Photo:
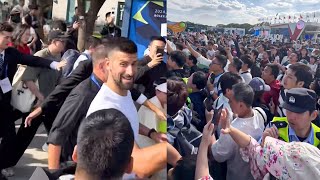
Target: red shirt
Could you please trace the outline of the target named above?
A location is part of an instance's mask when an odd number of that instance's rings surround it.
[[[20,52],[27,55],[31,55],[31,50],[27,45],[26,43],[25,45],[21,46],[17,46],[16,49]],[[11,41],[8,45],[8,46],[13,47],[15,47],[13,43]]]
[[[279,80],[275,80],[271,83],[267,85],[269,85],[271,90],[267,92],[264,92],[262,96],[264,102],[263,103],[267,105],[269,105],[269,104],[271,100],[271,98],[273,98],[273,102],[277,108],[278,104],[279,106],[279,102],[278,98],[279,100],[280,88],[281,82]]]

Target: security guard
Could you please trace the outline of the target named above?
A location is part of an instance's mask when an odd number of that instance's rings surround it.
[[[316,103],[317,97],[314,91],[304,88],[291,88],[286,94],[285,102],[283,106],[286,111],[287,117],[275,117],[272,121],[270,125],[271,128],[267,128],[264,132],[263,136],[271,136],[283,140],[287,142],[291,142],[295,141],[308,143],[320,148],[320,128],[311,122],[317,117]]]

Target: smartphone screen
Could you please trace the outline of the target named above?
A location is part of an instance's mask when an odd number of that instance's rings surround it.
[[[156,54],[160,54],[159,53],[163,56],[164,52],[164,49],[160,48],[157,48],[157,50]]]
[[[220,119],[223,107],[223,104],[221,104],[220,107],[219,107],[216,109],[214,109],[214,113],[212,121],[212,124],[216,125],[214,126],[218,125],[218,123]]]

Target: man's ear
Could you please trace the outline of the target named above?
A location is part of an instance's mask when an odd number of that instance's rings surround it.
[[[125,173],[130,174],[132,172],[133,168],[133,157],[130,157],[130,161],[125,171]]]
[[[297,83],[298,87],[303,88],[304,84],[304,82],[302,81],[300,81]]]
[[[318,112],[317,110],[313,111],[311,114],[311,118],[312,120],[311,121],[315,120],[317,118]]]
[[[77,162],[77,144],[74,148],[74,150],[72,156],[72,160],[75,162]]]

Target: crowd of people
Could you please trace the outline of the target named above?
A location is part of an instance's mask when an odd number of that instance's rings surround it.
[[[175,166],[169,170],[169,179],[316,179],[320,176],[319,155],[319,102],[320,88],[319,45],[307,40],[285,42],[273,41],[263,37],[247,36],[240,36],[235,33],[228,34],[199,32],[184,32],[170,35],[167,40],[168,60],[167,84],[168,92],[167,101],[168,142],[173,145],[182,157]]]
[[[39,12],[37,5],[31,5],[25,10],[21,1],[0,25],[0,180],[14,176],[14,169],[33,139],[40,125],[44,125],[48,138],[41,148],[48,153],[48,168],[38,169],[33,173],[44,172],[48,179],[163,179],[182,180],[201,179],[317,179],[320,175],[320,119],[318,111],[320,107],[319,99],[320,91],[320,45],[307,40],[284,42],[251,36],[240,36],[233,32],[229,34],[198,32],[184,32],[171,35],[166,38],[156,35],[152,37],[143,57],[137,57],[137,45],[133,41],[121,36],[121,29],[115,25],[113,12],[105,13],[106,24],[100,31],[101,36],[87,36],[84,52],[77,50],[78,30],[81,26],[81,17],[75,7],[75,15],[70,26],[59,20],[54,21],[45,39],[41,39],[38,33],[41,24],[38,20]],[[17,132],[15,126],[18,119],[23,119]]]
[[[114,14],[110,12],[106,13],[106,23],[100,32],[101,36],[92,35],[86,39],[85,51],[81,52],[77,49],[77,36],[81,23],[77,9],[71,26],[60,20],[54,21],[45,39],[40,39],[37,33],[37,28],[42,28],[37,19],[39,12],[37,5],[29,5],[26,13],[20,8],[21,4],[12,10],[8,19],[0,24],[0,84],[1,88],[0,95],[0,179],[14,178],[14,169],[33,139],[40,125],[44,124],[48,138],[42,149],[48,153],[48,168],[37,170],[33,173],[45,172],[49,179],[125,179],[148,178],[165,179],[167,174],[166,167],[168,163],[174,166],[181,155],[167,142],[166,129],[167,94],[166,73],[166,65],[164,61],[166,40],[162,37],[155,35],[151,37],[147,55],[143,57],[137,57],[137,45],[133,41],[121,36],[121,29],[114,24]],[[18,119],[23,119],[17,132],[15,126]],[[38,48],[37,41],[41,42]],[[167,156],[171,157],[169,162]]]

